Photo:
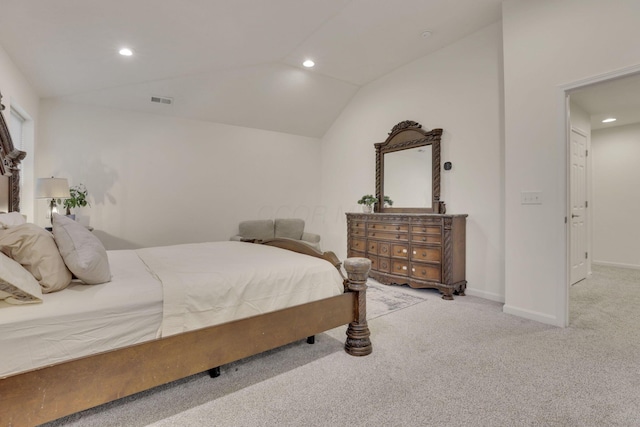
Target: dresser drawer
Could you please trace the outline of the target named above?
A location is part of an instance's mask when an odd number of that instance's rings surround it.
[[[378,256],[378,271],[383,272],[389,273],[391,268],[391,260],[388,258],[380,256],[379,258]]]
[[[367,255],[367,257],[371,262],[371,269],[374,271],[378,271],[379,269],[379,260],[377,256],[369,255]]]
[[[428,225],[413,225],[411,228],[412,233],[436,234],[440,234],[441,232],[441,228],[440,226]]]
[[[359,237],[363,238],[366,236],[366,232],[365,228],[360,228],[352,227],[350,232],[353,237]]]
[[[366,235],[370,238],[385,240],[393,240],[408,241],[408,233],[381,232],[376,230],[368,230]]]
[[[382,223],[370,223],[368,227],[369,230],[385,231],[398,232],[408,232],[409,228],[410,227],[406,224]]]
[[[350,249],[349,251],[348,249],[348,255],[346,256],[351,257],[363,258],[365,257],[365,253],[363,252],[355,251]]]
[[[408,276],[409,272],[409,265],[408,261],[396,260],[392,260],[391,263],[392,269],[391,273],[398,275]]]
[[[355,229],[365,229],[366,223],[365,221],[359,220],[353,220],[355,221],[351,221],[351,226],[352,230]]]
[[[441,281],[441,270],[440,265],[435,265],[416,263],[411,263],[411,276],[416,279],[432,281],[439,282]]]
[[[440,234],[436,235],[422,234],[412,234],[412,242],[419,243],[426,243],[439,244],[442,242],[442,238]]]
[[[412,225],[422,226],[425,225],[437,225],[437,226],[442,224],[442,219],[443,218],[435,216],[437,217],[425,217],[417,218],[412,221]]]
[[[350,249],[356,251],[364,252],[367,246],[366,244],[366,240],[364,239],[355,239],[355,238],[351,240],[351,244]]]
[[[391,254],[391,244],[387,242],[383,242],[379,241],[381,242],[377,242],[378,248],[378,252],[377,250],[378,255],[383,256],[389,257]]]
[[[415,261],[441,262],[441,247],[433,247],[413,246],[411,250],[411,259]]]
[[[408,244],[404,243],[405,244],[401,244],[393,243],[391,246],[392,253],[392,257],[408,258],[409,256],[409,251]]]
[[[377,241],[369,240],[367,243],[367,252],[371,254],[377,255],[378,253],[378,248],[379,244]]]

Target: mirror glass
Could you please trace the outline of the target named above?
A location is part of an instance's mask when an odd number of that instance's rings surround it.
[[[414,208],[431,208],[433,199],[432,192],[432,146],[428,145],[384,154],[384,195],[390,198],[393,202],[393,208],[409,207]]]

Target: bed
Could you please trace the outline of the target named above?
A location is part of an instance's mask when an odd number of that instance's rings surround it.
[[[345,259],[346,280],[342,275],[341,264],[333,252],[321,253],[303,243],[285,239],[274,239],[263,242],[217,242],[107,252],[111,280],[107,283],[88,285],[75,281],[64,290],[43,294],[41,304],[10,305],[0,301],[0,426],[33,426],[201,372],[302,339],[342,325],[347,325],[345,351],[353,356],[366,356],[372,350],[366,318],[366,281],[370,263],[364,258]],[[4,119],[0,113],[0,210],[19,212],[19,164],[26,154],[13,147]],[[268,297],[265,290],[275,281],[279,287]],[[221,270],[210,259],[223,259]],[[224,294],[233,298],[219,300]]]

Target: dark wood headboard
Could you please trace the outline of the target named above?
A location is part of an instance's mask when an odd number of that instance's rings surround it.
[[[20,173],[19,164],[26,157],[26,152],[15,149],[7,126],[2,113],[0,115],[0,212],[20,211]],[[6,107],[2,104],[2,95],[0,92],[0,113]]]

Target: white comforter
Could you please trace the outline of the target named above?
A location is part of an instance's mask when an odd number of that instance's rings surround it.
[[[276,248],[239,242],[217,242],[108,252],[112,276],[112,282],[91,286],[75,283],[65,290],[43,295],[44,304],[12,305],[0,301],[0,378],[28,370],[185,331],[221,323],[340,294],[343,290],[341,276],[331,264],[323,260]]]
[[[163,285],[163,306],[162,337],[251,316],[337,295],[343,292],[342,279],[337,270],[327,261],[273,247],[229,241],[148,248],[136,250],[138,255]]]

